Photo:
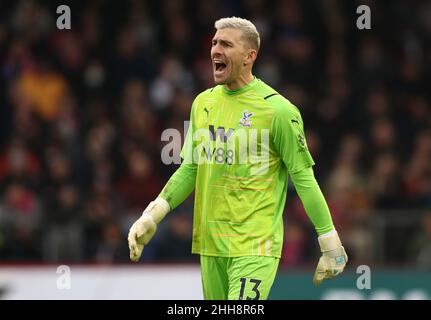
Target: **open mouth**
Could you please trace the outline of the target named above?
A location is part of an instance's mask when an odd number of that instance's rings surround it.
[[[222,73],[226,70],[226,66],[227,67],[225,63],[221,61],[214,61],[215,71],[217,73]]]

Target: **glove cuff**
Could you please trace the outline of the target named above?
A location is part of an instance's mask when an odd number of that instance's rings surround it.
[[[147,214],[151,216],[156,224],[159,224],[161,221],[167,214],[170,210],[170,205],[165,199],[158,197],[153,201],[151,202],[150,203],[144,211],[143,214]]]
[[[322,253],[325,252],[334,250],[340,248],[342,245],[340,239],[336,230],[335,229],[333,230],[320,236],[319,235],[318,240],[320,247]]]

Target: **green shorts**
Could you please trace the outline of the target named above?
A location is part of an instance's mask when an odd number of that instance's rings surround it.
[[[275,257],[255,256],[233,257],[232,258],[226,257],[207,256],[201,255],[201,267],[202,281],[204,300],[266,300],[268,296],[276,274],[280,259]]]

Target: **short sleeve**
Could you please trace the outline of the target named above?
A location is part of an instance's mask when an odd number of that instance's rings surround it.
[[[308,149],[304,131],[303,121],[300,113],[297,108],[288,102],[276,108],[272,121],[271,130],[273,142],[275,148],[290,174],[295,173],[305,168],[313,166],[314,162]]]

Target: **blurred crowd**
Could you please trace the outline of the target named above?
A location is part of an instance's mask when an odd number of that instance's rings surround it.
[[[213,86],[209,54],[214,21],[221,17],[235,15],[251,19],[260,31],[262,43],[254,73],[298,106],[303,114],[308,144],[316,163],[315,172],[330,207],[335,223],[353,263],[395,263],[431,267],[431,3],[426,1],[293,1],[236,0],[180,1],[161,0],[93,1],[70,3],[72,17],[71,30],[56,29],[56,6],[67,2],[22,0],[0,4],[0,261],[120,263],[128,262],[127,233],[131,224],[157,195],[177,166],[163,164],[160,159],[162,131],[167,128],[183,129],[183,121],[188,120],[191,103],[198,92]],[[191,241],[193,201],[192,196],[161,224],[153,241],[144,252],[143,261],[198,261],[191,253]],[[314,263],[317,255],[316,235],[291,185],[286,205],[285,241],[282,264],[288,267]],[[356,7],[365,3],[371,7],[371,30],[358,30]]]

